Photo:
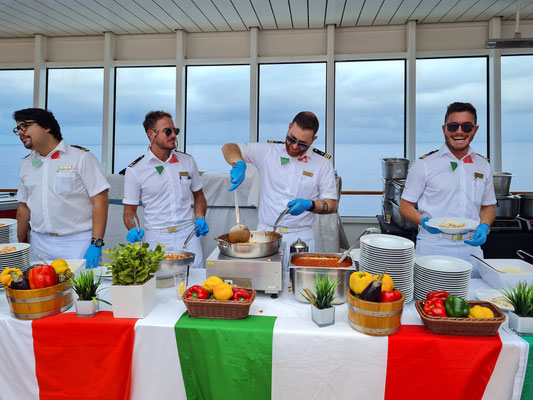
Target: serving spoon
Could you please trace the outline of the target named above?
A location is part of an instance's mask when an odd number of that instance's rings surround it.
[[[502,273],[502,271],[500,271],[495,268],[488,263],[482,259],[473,254],[469,254],[480,262],[489,267],[495,271],[499,273]]]
[[[368,234],[372,234],[381,233],[380,229],[374,228],[366,228],[360,235],[352,245],[346,250],[338,261],[337,263],[342,263],[344,260],[354,248],[357,243],[359,243],[360,239],[364,236]]]
[[[240,223],[240,215],[238,201],[237,189],[235,189],[234,192],[235,205],[236,219],[236,225],[232,227],[229,233],[228,238],[230,242],[235,243],[245,243],[249,241],[250,237],[250,232],[249,228],[244,225]]]

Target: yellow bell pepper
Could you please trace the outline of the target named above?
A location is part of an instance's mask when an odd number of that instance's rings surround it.
[[[207,278],[202,285],[203,288],[209,292],[213,292],[214,288],[220,284],[223,283],[222,279],[216,276],[212,276],[208,278]]]
[[[50,264],[54,269],[56,273],[56,274],[60,274],[64,272],[69,269],[67,262],[61,259],[56,259],[58,260],[55,260]]]
[[[232,285],[222,282],[213,289],[213,296],[214,294],[216,300],[228,300],[232,298],[233,296],[233,292]]]
[[[13,275],[23,275],[22,271],[18,268],[4,268],[0,276],[0,282],[5,286],[10,287],[12,281]]]
[[[470,312],[468,318],[479,319],[490,319],[494,318],[494,314],[492,310],[490,308],[477,305],[473,307],[471,307]]]
[[[372,274],[362,271],[356,271],[351,274],[350,279],[350,289],[356,294],[360,295],[363,291],[375,278]]]
[[[394,287],[394,284],[392,279],[389,275],[385,273],[382,278],[382,291],[389,291],[387,292],[393,291]]]

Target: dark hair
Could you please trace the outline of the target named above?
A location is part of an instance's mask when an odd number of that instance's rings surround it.
[[[145,131],[147,132],[152,129],[159,120],[165,117],[172,118],[171,114],[167,112],[163,111],[151,111],[146,114],[143,124]]]
[[[296,123],[300,128],[305,129],[313,130],[313,133],[316,134],[319,128],[319,123],[318,119],[314,113],[307,111],[302,111],[295,116],[292,122],[293,124]]]
[[[447,108],[447,111],[445,115],[444,122],[445,123],[447,123],[448,118],[450,114],[457,112],[469,112],[473,115],[474,119],[474,122],[477,126],[477,113],[475,108],[472,104],[468,103],[458,102],[453,102],[455,103],[451,103]]]
[[[40,126],[46,129],[50,129],[50,133],[54,138],[58,140],[62,140],[62,136],[59,124],[51,111],[38,108],[28,108],[13,112],[13,119],[16,121],[23,122],[32,120],[36,122]]]

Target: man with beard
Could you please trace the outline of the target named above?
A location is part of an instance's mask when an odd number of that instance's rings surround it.
[[[286,207],[290,207],[288,214],[281,220],[277,229],[283,236],[283,242],[287,243],[286,261],[289,257],[288,246],[299,238],[307,243],[310,251],[314,251],[314,237],[313,232],[314,214],[327,214],[337,211],[337,192],[331,156],[311,146],[316,139],[319,126],[318,118],[311,112],[305,111],[297,114],[289,125],[285,142],[237,144],[233,143],[225,144],[222,149],[226,161],[233,166],[230,172],[232,186],[229,190],[235,190],[245,179],[246,163],[251,163],[258,169],[261,182],[261,190],[258,214],[258,230],[271,232],[277,218]]]
[[[425,155],[415,162],[409,171],[399,208],[401,215],[410,221],[420,225],[416,246],[416,252],[421,255],[445,255],[460,258],[470,262],[474,267],[471,276],[478,277],[477,262],[470,254],[483,258],[481,246],[486,240],[491,225],[495,218],[495,207],[496,201],[491,168],[487,160],[475,152],[470,145],[478,129],[476,109],[469,103],[454,102],[448,106],[442,128],[446,144],[439,149]],[[429,219],[438,217],[461,217],[475,220],[479,224],[473,234],[461,235],[446,235],[438,229],[427,225]],[[418,211],[414,206],[418,202]]]
[[[108,213],[108,191],[109,185],[95,156],[86,149],[65,143],[59,125],[52,112],[37,108],[17,110],[13,115],[17,125],[13,130],[31,153],[24,158],[21,165],[17,198],[19,202],[17,211],[18,235],[19,242],[23,241],[31,228],[29,235],[31,261],[38,261],[37,255],[49,260],[60,259],[86,259],[86,267],[91,268],[98,266],[101,254]]]
[[[185,240],[195,227],[199,227],[196,234],[188,244],[187,251],[195,253],[193,268],[203,267],[203,255],[199,235],[205,236],[209,230],[205,217],[207,206],[197,166],[192,156],[175,150],[179,129],[175,127],[170,114],[163,111],[152,111],[147,114],[143,125],[150,143],[147,153],[129,165],[125,173],[124,196],[124,210],[123,217],[125,226],[129,230],[126,239],[132,243],[144,239],[153,248],[159,243],[166,245],[165,251],[181,251]],[[146,234],[143,229],[137,230],[133,223],[132,218],[138,221],[137,212],[139,200],[143,202]],[[195,206],[191,209],[191,192]]]

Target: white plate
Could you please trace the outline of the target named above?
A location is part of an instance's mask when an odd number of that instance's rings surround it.
[[[429,220],[426,224],[431,227],[439,229],[441,232],[449,234],[460,234],[469,232],[476,229],[479,224],[477,221],[471,219],[459,217],[444,217],[442,218],[433,218]],[[451,221],[455,223],[461,224],[465,224],[465,226],[460,228],[443,228],[439,226],[446,221]]]
[[[427,269],[436,271],[451,272],[463,272],[472,270],[472,264],[464,260],[458,258],[446,256],[436,255],[434,256],[425,256],[417,257],[416,262],[420,267]]]
[[[399,236],[382,234],[372,234],[370,235],[364,236],[360,239],[361,243],[365,244],[382,249],[400,250],[409,249],[414,249],[414,243],[410,240]]]
[[[476,296],[479,300],[484,301],[490,302],[498,307],[503,310],[510,311],[514,311],[514,307],[510,306],[506,306],[490,301],[490,299],[497,297],[503,296],[502,293],[495,289],[484,289],[476,292]]]

